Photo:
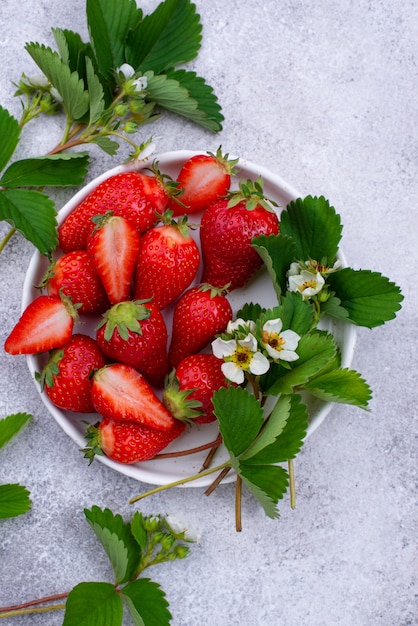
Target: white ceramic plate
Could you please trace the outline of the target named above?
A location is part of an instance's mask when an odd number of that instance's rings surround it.
[[[198,473],[207,454],[206,452],[174,458],[153,460],[132,465],[124,465],[100,456],[95,458],[119,472],[143,482],[155,485],[161,485]],[[259,176],[263,177],[265,195],[279,203],[279,213],[290,201],[302,196],[278,176],[264,168],[244,159],[239,159],[239,178],[255,180]],[[266,307],[274,306],[277,302],[271,282],[265,270],[261,270],[259,274],[244,288],[233,291],[229,296],[234,315],[245,302],[257,302]],[[86,445],[84,437],[85,425],[82,421],[87,419],[93,423],[99,419],[97,415],[86,416],[60,410],[52,404],[46,394],[40,392],[43,401],[49,412],[68,435],[82,448]],[[165,451],[175,451],[188,449],[213,441],[218,433],[216,423],[188,427],[184,435],[169,446]],[[323,327],[333,333],[342,352],[342,367],[348,367],[352,360],[355,342],[355,331],[352,325],[334,321],[327,321]],[[40,293],[35,287],[43,277],[47,266],[47,259],[37,252],[32,257],[25,279],[22,302],[22,310]],[[147,167],[154,159],[158,161],[160,171],[169,174],[175,179],[184,161],[198,152],[186,151],[174,151],[153,156],[141,163],[137,168]],[[89,183],[81,190],[60,210],[58,218],[59,223],[102,181],[110,176],[133,168],[131,163],[113,168]],[[333,405],[308,396],[307,402],[310,418],[308,436],[321,424]],[[26,360],[31,374],[35,379],[35,372],[41,370],[45,361],[45,355],[29,355]],[[208,485],[215,479],[214,475],[202,477],[186,485],[202,487]],[[221,446],[218,450],[214,461],[216,465],[228,459],[226,450]],[[94,323],[75,328],[75,332],[89,332],[93,335]],[[166,312],[168,327],[170,327],[170,309]],[[234,480],[232,473],[226,480]],[[195,233],[196,242],[200,238]],[[36,386],[40,391],[39,384],[35,381]],[[344,257],[340,255],[344,265]]]

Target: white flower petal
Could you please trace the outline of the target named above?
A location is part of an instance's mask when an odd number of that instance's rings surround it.
[[[283,324],[281,318],[276,318],[278,319],[268,320],[263,326],[263,331],[267,332],[269,334],[280,334]]]
[[[289,329],[287,330],[282,332],[280,336],[283,340],[285,342],[284,344],[287,350],[295,350],[297,347],[300,337],[297,333]]]
[[[252,357],[249,367],[250,372],[255,375],[260,375],[264,374],[269,370],[270,364],[268,360],[264,355],[257,351]]]
[[[212,343],[212,349],[213,353],[217,358],[221,359],[227,356],[231,356],[236,352],[237,342],[234,340],[224,340],[220,338],[216,338]]]
[[[128,79],[134,76],[135,72],[134,68],[129,64],[127,63],[123,63],[117,70],[117,72],[119,72],[123,74],[126,79]]]
[[[284,349],[285,350],[280,351],[279,356],[280,360],[288,361],[288,362],[292,361],[296,361],[299,357],[297,353],[293,351]]]
[[[298,262],[292,262],[288,271],[287,274],[288,277],[300,274],[302,268]]]
[[[240,384],[244,382],[244,371],[232,362],[224,362],[221,367],[221,369],[225,377],[232,382],[237,383],[235,384]]]
[[[258,346],[256,338],[250,333],[242,340],[238,340],[238,344],[246,349],[251,352],[256,352]]]

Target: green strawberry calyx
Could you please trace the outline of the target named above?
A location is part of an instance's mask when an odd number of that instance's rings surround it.
[[[193,422],[194,419],[204,414],[202,407],[202,403],[198,400],[190,398],[191,394],[197,389],[187,389],[181,390],[179,381],[175,374],[175,370],[174,368],[167,378],[162,400],[164,404],[173,416],[175,418],[187,422]]]
[[[265,196],[264,191],[264,183],[262,178],[260,175],[255,181],[248,179],[239,181],[239,188],[236,190],[232,190],[228,195],[228,208],[232,208],[242,202],[245,204],[245,208],[250,211],[259,206],[270,212],[274,212],[273,208],[278,206],[277,202]]]
[[[87,447],[80,450],[84,453],[84,458],[89,459],[89,465],[91,465],[96,455],[104,456],[104,454],[101,448],[100,441],[99,422],[92,424],[85,422],[87,425],[85,432],[85,438],[88,443]]]
[[[142,331],[140,322],[149,318],[151,314],[151,310],[145,306],[150,299],[144,300],[126,301],[115,304],[103,314],[102,319],[97,326],[97,330],[105,325],[104,340],[110,341],[115,330],[123,340],[127,341],[129,338],[129,331],[141,335]]]

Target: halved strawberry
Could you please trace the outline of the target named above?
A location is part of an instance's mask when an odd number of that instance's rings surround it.
[[[109,212],[102,216],[96,216],[92,219],[96,225],[87,242],[87,250],[91,257],[95,269],[104,287],[111,304],[115,304],[131,298],[131,284],[140,243],[140,237],[134,226],[126,219]]]
[[[141,238],[134,281],[134,299],[152,298],[154,303],[163,309],[176,299],[193,281],[196,276],[200,262],[200,254],[197,244],[190,234],[186,216],[181,220],[177,222],[171,219],[172,214],[169,210],[163,218],[163,225],[152,228]]]
[[[53,350],[50,355],[49,359],[40,376],[37,376],[43,390],[57,407],[73,412],[88,413],[96,412],[91,398],[92,378],[92,372],[105,366],[107,360],[100,350],[95,340],[91,337],[80,333],[75,333],[63,347]]]
[[[74,325],[74,321],[77,317],[76,309],[69,298],[65,296],[55,297],[41,295],[31,302],[26,308],[6,340],[4,346],[5,351],[12,355],[27,354],[35,354],[48,351],[55,348],[63,346],[70,339]]]
[[[129,421],[138,423],[154,429],[166,431],[171,429],[174,424],[174,418],[155,393],[152,387],[142,375],[131,366],[120,363],[114,363],[99,370],[94,373],[91,395],[94,407],[102,416],[118,421]]]
[[[40,286],[41,288],[45,287],[49,296],[58,297],[60,292],[71,298],[73,302],[79,305],[78,312],[81,314],[90,314],[103,313],[110,305],[104,287],[93,266],[92,260],[87,251],[82,250],[68,252],[56,260],[52,261]]]
[[[87,427],[86,436],[89,446],[83,450],[84,456],[92,462],[96,454],[104,455],[115,461],[126,464],[131,464],[146,461],[153,458],[184,432],[186,424],[176,419],[171,429],[164,431],[153,429],[134,422],[122,422],[103,417],[100,423]]]
[[[159,309],[153,302],[145,301],[126,301],[117,304],[110,308],[104,315],[96,331],[96,339],[103,353],[112,360],[127,364],[135,368],[145,376],[149,382],[157,387],[162,387],[167,373],[167,344],[168,334],[164,318]]]
[[[212,399],[214,392],[222,387],[226,387],[231,384],[224,375],[221,368],[223,362],[212,354],[203,353],[186,356],[169,376],[163,395],[163,402],[176,419],[192,419],[197,423],[210,423],[216,419]]]
[[[144,232],[156,223],[156,213],[161,214],[167,207],[170,195],[165,179],[155,167],[151,175],[136,171],[120,173],[110,177],[101,183],[71,212],[58,229],[59,242],[61,249],[65,252],[86,248],[88,236],[94,228],[94,224],[90,219],[96,215],[102,215],[109,211],[126,218],[135,226],[139,233]]]
[[[202,284],[191,288],[183,293],[175,305],[172,326],[172,336],[168,354],[169,368],[176,367],[181,360],[188,355],[198,353],[213,340],[216,335],[224,331],[232,316],[232,308],[225,294],[228,290],[213,287],[208,284]]]
[[[228,153],[224,156],[220,146],[215,154],[211,153],[195,155],[188,159],[183,165],[177,178],[180,193],[171,199],[169,206],[175,216],[179,215],[196,213],[205,210],[209,205],[227,194],[231,183],[231,176],[235,174],[235,166],[239,159],[230,160]]]

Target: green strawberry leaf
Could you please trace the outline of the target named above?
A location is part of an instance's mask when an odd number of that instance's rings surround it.
[[[330,266],[334,263],[342,233],[342,228],[340,217],[335,210],[323,196],[319,197],[308,196],[304,199],[300,198],[290,202],[280,216],[281,226],[281,233],[292,238],[296,246],[295,254],[297,259],[304,261],[312,259]]]
[[[88,26],[92,45],[93,45],[99,71],[110,83],[115,84],[114,71],[125,62],[125,44],[129,31],[136,28],[143,16],[142,10],[137,7],[135,0],[118,0],[118,2],[110,2],[106,0],[87,0],[86,5]]]
[[[368,270],[356,270],[349,268],[344,268],[340,271],[330,274],[327,278],[327,282],[332,290],[341,302],[341,306],[347,311],[349,321],[357,325],[371,328],[381,325],[394,318],[396,313],[400,308],[403,297],[398,286],[379,273]],[[327,311],[330,316],[332,311]]]
[[[11,164],[3,174],[0,180],[0,185],[4,187],[13,188],[28,186],[40,187],[47,186],[78,186],[82,184],[86,175],[89,163],[89,158],[88,153],[82,152],[74,153],[58,154],[35,158],[22,159]]]
[[[98,77],[95,72],[91,59],[87,57],[86,60],[87,85],[89,96],[89,123],[93,125],[95,123],[100,119],[103,114],[105,107],[104,93],[102,85]]]
[[[279,398],[270,414],[268,419],[264,422],[263,427],[255,440],[243,454],[241,454],[239,458],[240,462],[245,461],[255,456],[261,450],[275,441],[281,434],[289,416],[291,405],[291,396],[282,395]]]
[[[258,400],[245,389],[233,386],[226,388],[221,388],[213,394],[212,402],[214,406],[214,411],[218,419],[220,431],[226,448],[236,457],[243,453],[251,444],[258,434],[263,422],[263,410]]]
[[[121,626],[123,617],[123,607],[122,600],[114,585],[103,582],[81,582],[72,589],[67,598],[63,626],[97,626],[108,624],[114,626]]]
[[[343,403],[358,406],[366,410],[371,397],[371,392],[370,388],[358,372],[348,369],[338,369],[314,378],[305,385],[305,389],[315,396],[327,402],[332,402]]]
[[[267,465],[285,462],[296,457],[303,445],[308,425],[308,413],[305,404],[301,401],[301,397],[294,393],[293,395],[281,396],[280,402],[283,397],[283,404],[276,408],[282,412],[281,416],[283,423],[282,430],[276,438],[262,448],[255,446],[251,447],[248,454],[245,458],[246,465]]]
[[[261,314],[265,311],[259,303],[245,303],[242,308],[238,311],[236,315],[236,319],[242,319],[245,321],[252,321],[257,322]]]
[[[117,152],[120,146],[117,142],[112,140],[105,136],[97,136],[92,139],[92,143],[96,144],[106,153],[111,156],[114,156]]]
[[[43,254],[47,254],[56,248],[58,241],[56,229],[57,224],[55,207],[53,202],[48,196],[37,191],[26,189],[8,189],[0,191],[0,220],[5,220],[11,224]]]
[[[30,493],[24,486],[17,484],[4,484],[0,486],[0,519],[4,519],[18,516],[27,512],[31,507],[31,501],[29,497]]]
[[[244,483],[250,491],[258,500],[262,506],[267,516],[273,519],[280,517],[277,507],[278,500],[283,498],[287,490],[288,484],[288,474],[285,469],[279,466],[269,465],[258,466],[256,465],[248,465],[244,463],[240,463],[238,472]]]
[[[314,316],[314,311],[312,305],[301,297],[299,293],[293,292],[287,292],[285,297],[281,301],[280,305],[271,309],[266,310],[259,316],[258,325],[260,329],[267,320],[271,320],[279,318],[283,321],[283,330],[289,329],[292,330],[301,336],[306,334],[312,327]]]
[[[262,383],[264,393],[268,395],[288,394],[293,392],[295,388],[302,387],[314,376],[319,374],[334,358],[338,349],[336,345],[334,337],[330,334],[323,331],[314,330],[300,338],[296,353],[300,356],[296,361],[289,363],[287,367],[274,364],[263,378]]]
[[[334,295],[332,295],[324,302],[320,303],[321,316],[326,315],[344,321],[349,321],[349,314],[347,310],[341,305],[341,300]]]
[[[5,109],[0,106],[0,137],[2,138],[0,144],[0,171],[6,166],[14,152],[18,144],[20,136],[20,131],[18,121]]]
[[[129,524],[125,523],[120,515],[115,515],[108,509],[101,510],[98,506],[93,506],[91,510],[84,509],[86,518],[99,540],[102,544],[111,562],[115,574],[116,582],[120,584],[128,581],[134,573],[138,565],[141,555],[140,547],[131,532]]]
[[[166,70],[191,61],[196,57],[201,45],[201,29],[200,18],[196,11],[196,6],[188,0],[166,0],[159,4],[153,13],[145,17],[129,34],[127,42],[126,55],[127,60],[137,71],[144,72],[150,70],[157,74],[161,73]]]
[[[224,118],[220,112],[220,108],[212,88],[206,84],[204,79],[197,76],[196,73],[183,70],[169,71],[163,75],[156,75],[152,72],[146,72],[147,80],[147,99],[167,110],[187,118],[196,123],[214,132],[220,131],[222,127],[221,123]]]
[[[169,626],[171,618],[172,617],[168,609],[168,604],[165,594],[158,584],[146,578],[142,578],[128,584],[123,588],[122,595],[127,604],[134,622],[136,626]]]
[[[70,30],[65,29],[53,28],[52,30],[62,61],[69,66],[71,72],[77,72],[79,76],[83,79],[86,87],[87,87],[86,61],[88,57],[92,61],[94,58],[94,52],[90,43],[83,42],[79,34]]]
[[[144,552],[146,548],[148,540],[148,534],[145,525],[145,521],[142,513],[136,511],[132,518],[130,525],[132,534],[135,539],[141,548],[141,552]]]
[[[6,445],[32,418],[32,415],[27,413],[17,413],[8,416],[0,420],[0,449]]]
[[[88,110],[89,104],[89,97],[87,91],[85,91],[84,82],[76,71],[72,72],[68,65],[61,59],[58,53],[43,45],[31,42],[26,44],[25,48],[35,62],[58,92],[62,98],[64,110],[69,118],[73,120],[80,120]]]
[[[279,301],[282,294],[286,293],[287,287],[287,273],[291,264],[296,258],[296,242],[290,237],[282,233],[278,235],[260,235],[252,240],[252,245],[256,250],[264,262],[271,279]]]

